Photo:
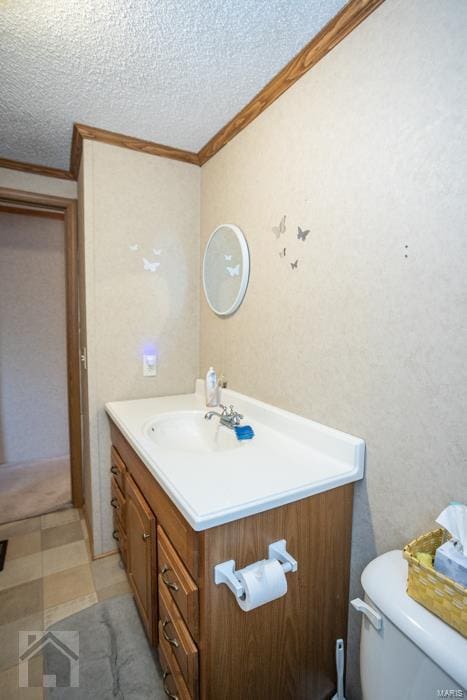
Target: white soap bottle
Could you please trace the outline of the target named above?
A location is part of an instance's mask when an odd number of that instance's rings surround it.
[[[214,407],[219,405],[219,399],[218,384],[217,375],[213,367],[210,367],[206,375],[205,385],[206,401],[206,405],[210,407]]]

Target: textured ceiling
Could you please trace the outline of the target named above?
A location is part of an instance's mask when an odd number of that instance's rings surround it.
[[[72,126],[75,121],[196,152],[257,93],[346,3],[341,0],[80,0],[3,0],[0,4],[0,157],[68,169]]]

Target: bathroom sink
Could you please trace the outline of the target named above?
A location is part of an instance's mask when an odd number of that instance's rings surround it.
[[[242,444],[237,440],[234,430],[221,426],[218,419],[214,418],[210,421],[206,420],[204,411],[175,411],[159,415],[145,424],[143,431],[148,438],[160,447],[171,450],[202,453],[217,452],[236,449]]]
[[[243,415],[242,424],[251,426],[255,432],[252,440],[238,441],[234,430],[220,424],[219,417],[214,415],[209,421],[204,418],[206,411],[204,382],[197,379],[194,393],[107,403],[106,410],[113,422],[195,531],[199,531],[254,514],[354,482],[363,477],[365,448],[363,440],[229,389],[222,389],[223,403]]]

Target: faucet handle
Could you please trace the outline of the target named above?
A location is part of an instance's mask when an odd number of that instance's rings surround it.
[[[226,406],[222,404],[219,404],[220,409],[222,409],[222,415],[225,416],[228,414],[228,410]]]

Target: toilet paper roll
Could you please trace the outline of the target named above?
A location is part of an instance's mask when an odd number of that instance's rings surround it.
[[[286,577],[280,562],[275,559],[263,560],[250,565],[236,572],[237,577],[241,581],[245,592],[243,598],[237,598],[237,601],[242,610],[247,611],[251,610],[265,604],[282,596],[287,592],[287,582]]]

